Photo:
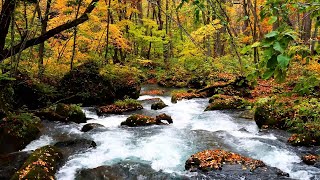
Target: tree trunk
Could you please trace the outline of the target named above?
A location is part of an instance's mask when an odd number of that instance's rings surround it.
[[[70,70],[72,70],[73,69],[74,61],[76,53],[76,43],[78,30],[77,26],[74,27],[73,36],[73,43],[72,54],[70,64]],[[82,1],[83,0],[79,0],[78,3],[78,5],[76,11],[75,19],[77,19],[79,14],[80,9]]]
[[[110,23],[110,15],[111,17],[110,12],[111,4],[111,0],[109,0],[108,3],[107,18],[107,25],[106,40],[106,46],[105,59],[105,63],[108,63],[108,59],[107,59],[109,47],[108,48],[109,44],[109,39]]]
[[[305,12],[303,16],[304,17],[303,26],[302,37],[302,41],[303,39],[305,44],[310,44],[311,33],[312,21],[311,17],[310,12]]]
[[[38,10],[39,8],[38,15],[39,16],[41,23],[41,35],[44,35],[46,33],[48,24],[49,17],[49,13],[51,8],[51,0],[47,0],[46,8],[44,16],[44,18],[42,18],[41,12],[39,7]],[[39,71],[38,74],[39,78],[41,78],[43,76],[44,70],[43,58],[44,59],[45,44],[43,41],[40,45],[39,50],[39,54],[38,71]]]

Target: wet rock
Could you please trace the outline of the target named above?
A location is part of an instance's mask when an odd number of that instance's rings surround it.
[[[136,115],[132,115],[125,120],[127,121],[122,122],[121,125],[125,125],[130,127],[143,126],[156,125],[157,123],[156,119],[152,117],[138,114],[134,114]]]
[[[62,155],[60,151],[56,148],[52,146],[44,146],[34,151],[24,163],[20,169],[12,176],[11,180],[26,179],[54,179],[54,176],[57,170],[59,163],[62,158]]]
[[[233,96],[221,95],[217,94],[210,98],[209,102],[210,102],[209,106],[205,109],[205,111],[216,110],[236,109],[240,109],[245,107],[248,104],[244,99],[237,96]]]
[[[32,153],[29,151],[27,152],[17,152],[4,155],[1,155],[0,158],[0,180],[5,180],[9,179],[14,175],[16,171],[18,171],[23,164],[30,155]]]
[[[104,76],[101,75],[99,69],[100,69],[98,64],[94,62],[89,62],[75,68],[64,76],[60,82],[58,90],[63,96],[65,100],[64,103],[70,103],[77,104],[81,103],[85,106],[104,104],[111,103],[116,99],[116,95],[115,90],[110,80]]]
[[[105,126],[102,125],[97,123],[90,123],[85,125],[84,125],[81,130],[82,132],[86,132],[90,131],[94,129],[104,128]]]
[[[1,119],[0,122],[0,154],[4,154],[14,152],[23,149],[28,144],[32,141],[39,137],[39,133],[40,133],[39,127],[41,126],[40,121],[41,120],[37,117],[33,116],[33,114],[21,113],[23,114],[13,114]]]
[[[66,158],[73,154],[83,152],[90,148],[94,148],[97,146],[95,142],[91,140],[83,139],[77,139],[73,140],[70,140],[56,143],[54,146],[60,149],[64,157],[66,157]]]
[[[187,179],[186,177],[182,178],[182,176],[176,175],[172,173],[172,174],[165,173],[161,171],[158,171],[158,172],[151,168],[151,166],[146,164],[131,162],[124,161],[110,166],[102,166],[92,169],[85,169],[77,172],[75,180],[102,180],[109,179],[124,180],[147,179]]]
[[[179,101],[183,99],[189,99],[198,98],[202,98],[206,97],[206,94],[202,93],[188,92],[176,92],[172,94],[171,101],[173,103],[177,103],[177,101]]]
[[[245,111],[241,111],[239,115],[240,118],[249,119],[253,120],[254,118],[254,111],[252,110],[243,110]]]
[[[166,105],[160,98],[160,101],[158,102],[156,102],[151,105],[151,109],[156,110],[162,109],[168,106],[169,105]]]
[[[109,114],[120,114],[124,112],[136,111],[137,110],[143,109],[143,107],[139,101],[132,99],[127,99],[123,100],[119,100],[117,101],[113,104],[105,106],[102,106],[96,109],[96,111],[98,115]]]
[[[253,171],[257,168],[266,166],[262,161],[249,158],[240,155],[235,153],[225,151],[223,150],[218,149],[214,150],[207,150],[197,153],[193,155],[186,161],[185,168],[187,170],[193,171],[200,170],[205,172],[215,170],[220,170],[222,169],[224,164],[241,164],[244,168],[249,169]]]
[[[310,165],[314,165],[318,162],[320,162],[320,157],[317,155],[312,154],[309,154],[302,156],[302,158],[301,158],[305,164]]]
[[[151,98],[147,99],[141,100],[141,102],[149,104],[155,104],[153,103],[164,102],[160,99],[162,98]]]
[[[170,124],[174,123],[173,122],[172,118],[170,118],[172,117],[164,113],[162,114],[161,114],[157,116],[156,115],[156,120],[158,124],[161,124],[162,123],[161,120],[165,120]]]
[[[231,152],[224,151],[224,150],[217,149],[215,150],[207,150],[197,153],[193,155],[186,161],[185,166],[186,170],[199,172],[203,174],[207,177],[214,179],[239,179],[243,178],[252,180],[259,179],[269,180],[270,179],[286,179],[289,175],[276,168],[267,166],[261,161],[242,156],[238,154]]]
[[[293,146],[311,146],[316,145],[316,146],[320,145],[319,137],[317,138],[313,137],[309,135],[303,134],[292,134],[292,136],[288,139],[288,143],[292,145]]]
[[[44,119],[51,121],[70,122],[81,123],[85,123],[86,121],[87,120],[85,115],[80,106],[73,104],[70,105],[66,104],[60,103],[55,106],[50,107],[37,112],[36,111],[36,115]]]

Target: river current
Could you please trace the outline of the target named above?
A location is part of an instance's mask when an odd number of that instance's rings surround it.
[[[143,100],[151,98],[160,98],[169,106],[161,110],[151,110],[151,104],[147,102],[143,102],[144,109],[133,113],[141,113],[147,115],[155,116],[162,113],[172,116],[173,124],[165,126],[133,127],[135,128],[121,127],[120,123],[126,119],[130,114],[117,115],[97,116],[91,107],[83,109],[88,118],[92,118],[86,123],[98,123],[105,126],[103,130],[84,133],[80,131],[84,124],[67,124],[47,122],[45,133],[37,140],[30,143],[24,150],[33,150],[42,146],[55,143],[70,138],[84,138],[91,139],[96,142],[97,147],[80,154],[75,154],[71,156],[63,167],[62,166],[55,176],[59,180],[73,180],[77,171],[84,169],[90,169],[105,165],[110,165],[125,161],[129,161],[143,163],[150,165],[154,170],[169,173],[182,174],[188,176],[193,176],[184,170],[185,161],[194,153],[207,149],[220,148],[238,153],[253,158],[261,160],[270,166],[276,167],[289,174],[290,178],[303,180],[314,179],[320,179],[320,169],[303,164],[295,148],[288,145],[285,141],[288,135],[284,132],[271,131],[265,132],[260,132],[254,121],[243,119],[238,117],[239,112],[225,111],[203,111],[208,104],[208,99],[196,99],[179,101],[175,105],[170,102],[170,96],[155,96],[144,95],[138,99]]]

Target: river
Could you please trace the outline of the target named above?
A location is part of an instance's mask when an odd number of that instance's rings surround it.
[[[161,110],[155,111],[150,108],[150,104],[146,102],[143,103],[144,109],[134,113],[140,113],[154,116],[164,112],[172,117],[174,123],[166,126],[133,127],[135,128],[121,127],[119,124],[127,118],[130,114],[117,115],[99,116],[90,108],[83,109],[88,118],[92,118],[86,123],[98,123],[106,126],[103,130],[84,133],[80,131],[84,124],[64,124],[56,122],[46,122],[45,133],[37,140],[30,143],[24,150],[33,150],[39,147],[50,144],[70,138],[85,138],[94,140],[97,144],[97,147],[80,154],[75,154],[71,156],[63,167],[57,172],[56,177],[59,180],[74,180],[76,172],[82,169],[89,169],[104,165],[110,165],[122,162],[137,162],[150,165],[155,171],[185,175],[192,179],[192,173],[186,172],[184,168],[185,161],[194,153],[207,149],[216,148],[220,148],[242,154],[246,156],[264,161],[267,165],[278,168],[285,172],[289,173],[290,178],[303,180],[314,179],[320,179],[320,169],[303,164],[296,148],[290,146],[285,142],[288,134],[281,131],[272,131],[260,132],[254,121],[243,119],[238,117],[239,112],[225,111],[203,111],[208,104],[208,99],[196,99],[179,101],[175,104],[170,103],[170,96],[166,95],[162,96],[155,96],[143,95],[138,100],[143,100],[156,97],[161,99],[169,106]]]

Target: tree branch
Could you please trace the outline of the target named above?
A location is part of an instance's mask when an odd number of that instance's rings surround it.
[[[10,48],[4,49],[3,51],[0,55],[0,62],[1,62],[5,59],[20,52],[21,51],[26,49],[32,46],[37,45],[44,42],[55,35],[61,32],[76,26],[83,23],[89,19],[88,14],[90,14],[94,9],[96,5],[96,3],[100,0],[92,0],[92,1],[88,6],[84,13],[78,18],[66,23],[59,26],[48,31],[44,34],[40,36],[26,41],[25,43],[26,44],[20,43]]]

